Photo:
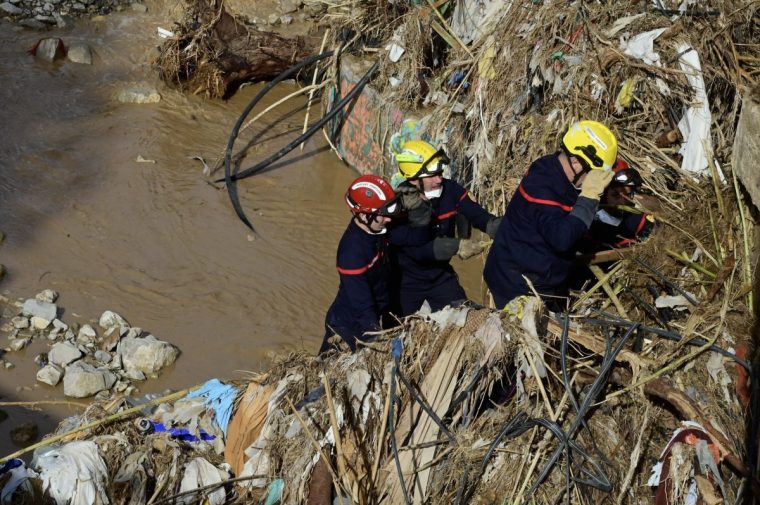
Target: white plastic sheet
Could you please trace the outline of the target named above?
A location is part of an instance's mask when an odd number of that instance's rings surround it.
[[[100,455],[97,445],[91,441],[74,441],[35,457],[32,465],[37,468],[43,483],[43,491],[47,491],[55,501],[57,505],[92,505],[96,504],[109,505],[109,501],[105,487],[108,477],[106,465]]]
[[[189,462],[184,469],[184,474],[180,486],[180,493],[191,491],[199,488],[216,484],[228,479],[229,475],[216,467],[203,458],[198,457]],[[210,505],[222,505],[226,500],[226,494],[223,487],[219,487],[212,491],[210,490],[202,492],[205,499],[201,502]],[[177,498],[177,503],[185,505],[195,504],[199,502],[201,497],[195,493],[191,493]]]

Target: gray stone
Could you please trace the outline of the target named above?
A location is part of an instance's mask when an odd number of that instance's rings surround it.
[[[137,370],[127,370],[125,374],[124,375],[131,380],[142,381],[144,381],[146,378],[145,374],[141,371]]]
[[[742,109],[736,131],[733,147],[733,164],[737,176],[746,189],[755,207],[760,209],[760,172],[757,168],[757,162],[760,158],[760,97],[758,92],[752,93],[751,91],[742,98]]]
[[[281,24],[286,25],[292,23],[293,19],[293,17],[289,15],[282,15],[281,17],[280,15],[280,20]]]
[[[89,324],[84,324],[80,329],[78,333],[78,338],[86,338],[92,340],[97,337],[97,333],[95,329]]]
[[[118,100],[123,103],[145,104],[146,103],[156,103],[160,101],[161,97],[157,90],[148,84],[140,84],[121,90],[118,96]]]
[[[63,322],[59,319],[55,319],[52,321],[53,327],[57,330],[64,331],[68,330],[68,325]]]
[[[36,377],[37,380],[51,386],[56,386],[60,381],[63,376],[64,372],[63,368],[53,364],[48,364],[37,372]]]
[[[148,8],[144,5],[140,3],[131,3],[130,5],[130,9],[135,12],[144,13],[148,12]]]
[[[48,2],[44,4],[43,9],[47,12],[52,12],[54,9],[54,5]]]
[[[14,328],[20,329],[24,329],[29,327],[30,325],[29,319],[25,317],[19,316],[17,316],[13,318],[11,322]]]
[[[5,369],[10,369],[14,368],[15,365],[12,363],[8,361],[4,361],[4,365],[3,365]]]
[[[72,4],[72,9],[76,11],[83,12],[87,9],[85,5],[79,2],[76,2]]]
[[[119,326],[125,328],[129,328],[130,326],[128,322],[124,318],[118,314],[112,311],[107,310],[102,313],[99,319],[99,326],[104,329],[108,329],[115,326]]]
[[[38,330],[44,330],[50,325],[51,321],[47,319],[37,316],[33,316],[30,320],[32,327]]]
[[[82,398],[91,396],[101,391],[110,389],[116,381],[116,376],[109,371],[97,369],[91,365],[81,362],[77,362],[66,368],[63,382],[64,384],[64,395],[77,398]]]
[[[41,14],[43,15],[38,15],[34,18],[48,25],[54,25],[57,23],[56,19],[52,16],[45,14]]]
[[[94,358],[98,361],[102,363],[107,364],[111,361],[111,354],[107,352],[100,350],[96,350],[94,354]]]
[[[125,391],[129,385],[127,382],[121,381],[117,381],[114,387],[115,391],[120,393]]]
[[[54,303],[57,299],[59,295],[55,290],[50,289],[46,289],[36,294],[35,297],[36,300],[45,302],[50,303]]]
[[[81,351],[75,346],[68,342],[61,342],[53,345],[51,349],[48,353],[48,359],[50,363],[56,364],[61,366],[65,366],[79,359],[82,355]]]
[[[276,25],[279,21],[279,15],[275,13],[273,13],[268,16],[268,23],[271,25]]]
[[[31,340],[31,338],[26,337],[28,338],[19,338],[15,339],[10,342],[10,348],[14,351],[19,351],[27,346]]]
[[[54,304],[49,302],[41,301],[34,299],[28,299],[23,303],[22,310],[22,314],[26,316],[36,316],[51,321],[56,318],[57,312],[57,306]],[[49,38],[41,40],[38,50],[38,55],[42,48],[44,41],[51,41],[56,44],[60,41],[60,39],[54,38]]]
[[[282,14],[294,12],[301,6],[302,2],[301,0],[280,0],[280,4],[279,9]]]
[[[6,322],[8,323],[3,323],[0,327],[0,331],[5,332],[10,332],[14,330],[14,325],[10,322]]]
[[[9,2],[3,2],[0,6],[0,10],[8,14],[13,15],[19,14],[23,13],[23,9],[17,7]]]
[[[117,347],[117,353],[121,356],[124,369],[128,371],[137,370],[147,374],[156,372],[161,369],[173,363],[179,354],[179,350],[170,343],[156,339],[153,335],[148,335],[144,337],[136,338],[125,337],[119,343]]]
[[[59,28],[70,28],[74,26],[75,21],[71,16],[58,13],[52,13],[56,20],[56,26]]]

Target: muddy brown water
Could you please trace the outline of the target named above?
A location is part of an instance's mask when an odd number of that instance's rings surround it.
[[[0,23],[0,100],[3,104],[0,143],[0,228],[7,236],[0,248],[0,262],[9,270],[0,287],[10,297],[27,298],[48,287],[60,292],[61,317],[67,324],[91,322],[107,309],[116,311],[130,322],[179,347],[183,353],[177,363],[154,380],[136,384],[143,393],[185,388],[212,378],[242,378],[244,372],[265,369],[271,353],[300,348],[315,352],[322,338],[324,313],[337,290],[338,277],[334,267],[335,248],[349,218],[341,196],[356,173],[332,153],[319,134],[266,173],[239,183],[241,201],[260,234],[255,236],[236,219],[225,191],[208,184],[196,155],[212,163],[226,144],[231,127],[260,85],[245,87],[228,102],[214,101],[172,90],[160,83],[151,64],[158,41],[156,27],[170,27],[177,14],[154,8],[150,14],[119,13],[97,20],[82,21],[69,31],[52,31],[45,35],[89,44],[95,53],[92,67],[65,62],[50,64],[38,62],[26,53],[42,34]],[[48,349],[46,342],[36,341],[28,349],[5,356],[16,368],[0,371],[0,401],[63,400],[62,385],[55,388],[36,382],[33,356]],[[256,139],[243,166],[248,167],[295,137],[303,124],[303,100],[280,107],[241,134],[244,140]],[[47,406],[40,412],[13,407],[0,412],[0,449],[3,455],[17,449],[9,440],[9,429],[29,419],[39,424],[41,435],[53,429],[59,420],[79,410]],[[123,86],[143,80],[157,87],[163,99],[158,104],[120,104],[114,97]],[[481,299],[481,259],[458,265],[470,297]],[[257,111],[295,90],[295,84],[284,84],[266,98]]]

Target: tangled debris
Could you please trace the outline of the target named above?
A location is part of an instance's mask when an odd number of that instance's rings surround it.
[[[245,24],[227,12],[221,0],[211,2],[195,1],[189,2],[184,21],[176,24],[176,29],[159,48],[160,53],[156,63],[161,77],[167,83],[181,86],[194,94],[202,93],[213,98],[224,98],[230,96],[242,83],[268,80],[273,78],[290,66],[311,54],[303,37],[286,38],[273,33],[249,29]]]

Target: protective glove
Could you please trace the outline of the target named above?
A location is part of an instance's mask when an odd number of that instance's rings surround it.
[[[486,226],[486,234],[492,239],[494,239],[497,233],[499,227],[503,217],[496,217],[489,220]]]
[[[408,220],[411,225],[415,227],[427,226],[430,222],[432,215],[432,208],[429,202],[422,198],[418,188],[407,183],[403,183],[398,187],[396,191],[400,196],[401,205],[403,209],[407,211]]]
[[[457,250],[457,254],[461,260],[466,260],[482,252],[490,245],[492,241],[479,241],[467,239],[461,239]]]
[[[592,200],[599,200],[605,189],[612,179],[614,173],[610,170],[593,170],[587,174],[582,184],[580,196],[588,198]]]
[[[456,238],[442,237],[436,237],[433,242],[433,254],[435,259],[439,261],[449,261],[458,251],[461,240]]]

